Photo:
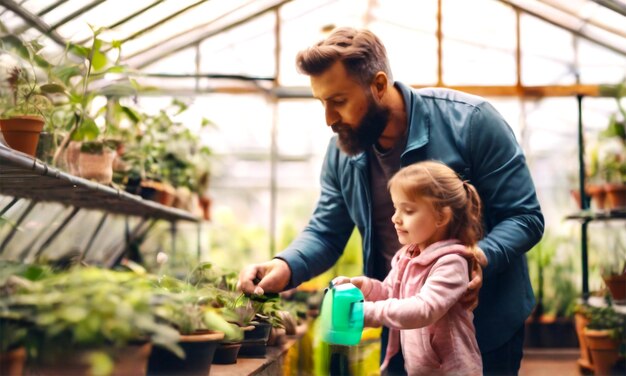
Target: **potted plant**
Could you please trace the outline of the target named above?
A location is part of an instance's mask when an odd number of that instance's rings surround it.
[[[241,336],[239,329],[229,323],[210,305],[214,298],[214,291],[198,288],[186,283],[173,285],[170,280],[165,282],[170,286],[168,290],[175,295],[168,295],[168,301],[162,308],[160,313],[163,318],[178,330],[181,334],[179,344],[184,349],[184,358],[179,357],[172,353],[163,349],[155,347],[150,357],[148,369],[150,374],[161,374],[165,375],[176,374],[209,374],[215,352],[219,344],[224,338],[235,339]]]
[[[604,307],[587,307],[586,312],[586,317],[589,320],[584,330],[585,340],[590,352],[594,373],[598,375],[605,375],[610,374],[619,357],[619,348],[621,344],[625,343],[624,332],[624,317],[615,311],[613,305],[608,305]]]
[[[77,64],[67,58],[50,71],[53,76],[67,87],[65,94],[66,102],[55,107],[55,114],[59,122],[65,129],[65,134],[53,158],[54,165],[63,161],[70,172],[80,175],[82,170],[86,175],[82,177],[93,179],[105,184],[111,182],[112,168],[115,148],[107,137],[109,133],[114,133],[115,124],[107,119],[99,126],[96,119],[105,115],[109,99],[135,94],[135,90],[126,76],[122,75],[116,82],[112,83],[105,80],[106,74],[121,75],[127,71],[120,63],[121,44],[117,42],[108,43],[99,38],[102,29],[92,29],[93,37],[91,47],[69,44],[67,51],[83,59]],[[118,55],[114,61],[104,53],[109,48]],[[106,98],[98,108],[94,106],[95,98]],[[96,172],[92,169],[97,165],[101,170]],[[90,142],[84,148],[81,142]],[[85,156],[85,162],[81,164],[80,159]]]
[[[605,267],[602,273],[602,278],[605,284],[610,292],[612,299],[616,302],[623,303],[626,299],[626,262],[619,263],[619,262],[614,265]]]
[[[152,342],[181,353],[176,344],[178,333],[169,326],[158,321],[153,301],[151,282],[144,277],[131,272],[119,272],[88,267],[84,268],[74,267],[65,272],[57,273],[24,286],[2,299],[1,305],[6,308],[1,314],[29,324],[26,342],[29,353],[28,368],[41,374],[111,374],[144,374]]]
[[[602,191],[605,197],[606,206],[609,210],[626,208],[626,111],[622,104],[622,100],[626,95],[626,81],[608,88],[606,87],[602,89],[605,94],[609,94],[616,99],[617,108],[617,112],[610,116],[609,123],[606,129],[601,132],[595,146],[590,149],[589,168],[591,176],[598,176],[597,180],[602,183],[602,187],[597,187],[597,191]]]
[[[52,104],[47,95],[64,91],[63,87],[53,83],[40,84],[42,79],[41,69],[36,66],[34,62],[42,57],[37,56],[41,47],[37,42],[21,43],[20,49],[26,61],[4,50],[0,76],[4,78],[0,84],[0,129],[5,140],[10,147],[34,157],[36,153],[39,137],[51,109]]]

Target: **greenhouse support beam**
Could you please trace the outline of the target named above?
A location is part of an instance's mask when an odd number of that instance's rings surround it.
[[[5,248],[9,243],[16,233],[19,226],[25,219],[32,210],[37,203],[37,201],[32,200],[13,226],[11,230],[4,240],[0,246],[0,254],[2,254]]]
[[[602,96],[611,97],[615,96],[609,91],[601,91],[601,87],[609,87],[606,85],[593,85],[575,84],[573,85],[529,86],[523,86],[519,87],[515,85],[509,86],[481,86],[447,85],[441,87],[462,91],[476,95],[487,97],[516,97],[520,96],[527,97],[570,97],[580,95],[597,97]],[[273,94],[279,98],[313,98],[310,87],[280,87],[273,90]],[[429,87],[428,85],[409,85],[413,88],[417,89]]]
[[[583,95],[577,95],[578,120],[577,129],[578,133],[577,137],[578,145],[579,179],[579,187],[581,202],[581,208],[584,212],[589,209],[589,204],[590,198],[586,195],[585,188],[586,183],[585,180],[586,177],[584,155],[585,151],[584,146],[584,132],[582,111],[582,105]],[[589,296],[588,273],[588,226],[589,220],[585,219],[582,223],[581,228],[581,251],[582,281],[582,292],[583,298],[586,302]]]
[[[115,246],[111,248],[110,252],[111,256],[104,262],[105,266],[111,267],[118,263],[121,257],[123,256],[127,249],[127,245],[133,242],[137,239],[145,238],[148,232],[153,228],[157,221],[157,219],[151,219],[146,229],[142,230],[144,226],[148,221],[148,217],[143,217],[139,223],[135,226],[127,240],[123,240],[121,245]],[[140,242],[139,246],[142,244]]]
[[[19,5],[13,0],[3,0],[2,4],[21,18],[28,24],[35,28],[61,46],[64,47],[66,46],[66,42],[62,36],[55,31],[38,17],[28,11],[23,7]]]
[[[79,262],[85,259],[95,240],[95,239],[102,228],[108,217],[108,213],[104,212],[99,222],[91,236],[85,248],[81,254],[79,260]]]
[[[21,199],[17,197],[14,197],[0,212],[0,217],[2,216],[12,207]]]
[[[617,1],[613,0],[590,0],[592,1],[617,13],[618,13],[623,16],[626,16],[626,5],[622,2]]]
[[[122,44],[130,40],[134,39],[151,30],[173,19],[195,7],[198,6],[207,1],[208,0],[200,0],[190,5],[167,16],[140,30],[121,40]]]
[[[43,9],[37,13],[37,16],[41,18],[43,16],[56,8],[66,2],[68,1],[66,0],[59,0],[54,3]],[[25,25],[15,30],[15,34],[19,35],[27,30],[32,26],[29,24],[25,24]]]
[[[232,23],[211,31],[206,32],[192,39],[187,42],[160,53],[155,56],[152,56],[141,62],[133,66],[134,68],[141,69],[177,52],[184,50],[206,39],[244,24],[293,0],[283,0],[275,4],[256,12],[253,14]],[[155,45],[145,51],[152,51],[159,46]]]
[[[626,53],[626,50],[614,45],[609,44],[597,38],[591,36],[575,28],[567,26],[556,20],[554,20],[543,15],[539,12],[531,9],[526,5],[522,5],[518,4],[518,0],[499,0],[499,1],[534,17],[535,17],[552,25],[567,31],[573,34],[619,54],[625,57]]]
[[[622,29],[615,28],[597,21],[597,20],[592,18],[590,19],[585,19],[586,23],[609,32],[620,36],[626,38],[626,30]],[[557,3],[549,2],[544,1],[546,0],[541,0],[541,2],[545,3],[554,8],[562,12],[574,17],[581,17],[578,13],[568,8]]]
[[[36,235],[30,237],[29,243],[18,253],[18,259],[22,260],[26,259],[30,252],[39,241],[50,228],[53,221],[47,226],[41,226],[41,227]],[[66,207],[62,207],[58,214],[54,215],[54,219],[60,215],[65,211],[66,211]]]
[[[73,12],[68,15],[53,25],[51,26],[51,30],[55,30],[61,26],[72,20],[86,12],[94,8],[106,0],[95,0],[87,4]]]
[[[44,16],[46,14],[55,9],[59,6],[68,1],[69,0],[59,0],[51,4],[47,7],[43,9],[39,12],[36,14],[40,17]]]
[[[136,17],[144,13],[155,6],[163,2],[165,0],[158,0],[137,11],[118,21],[113,24],[107,26],[106,29],[111,30],[122,25],[127,22]],[[77,42],[77,44],[84,44],[92,38],[90,37]]]
[[[177,222],[175,221],[171,221],[170,224],[171,244],[172,248],[172,252],[171,253],[173,257],[176,253],[176,247],[177,227]]]
[[[65,217],[63,221],[55,230],[42,244],[33,256],[36,260],[43,252],[65,228],[71,221],[80,210],[80,207],[73,207],[72,211]],[[28,247],[21,253],[27,256],[29,249]]]

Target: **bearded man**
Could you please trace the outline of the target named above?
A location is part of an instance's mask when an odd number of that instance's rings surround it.
[[[482,267],[474,267],[465,300],[466,308],[474,310],[474,321],[485,374],[514,375],[518,372],[522,356],[524,323],[535,304],[524,254],[543,237],[544,221],[523,152],[505,120],[485,99],[457,91],[439,88],[415,90],[393,79],[383,43],[370,31],[339,27],[324,40],[298,54],[296,60],[299,71],[309,76],[313,94],[324,106],[326,123],[336,134],[329,143],[321,174],[321,195],[310,221],[301,234],[282,252],[270,261],[248,266],[241,271],[238,286],[245,293],[277,292],[295,287],[330,268],[340,257],[355,225],[362,236],[364,274],[382,280],[389,273],[392,256],[401,248],[391,219],[394,209],[386,182],[401,167],[424,160],[437,160],[446,164],[475,186],[482,200],[485,235],[475,253]],[[404,373],[402,355],[400,351],[387,368],[390,374]],[[383,330],[381,360],[385,355],[387,331]]]

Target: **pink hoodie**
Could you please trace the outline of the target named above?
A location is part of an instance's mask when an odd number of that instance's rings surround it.
[[[474,375],[482,375],[482,363],[473,325],[473,314],[462,307],[458,301],[466,290],[469,279],[468,261],[458,254],[465,252],[465,246],[461,245],[455,240],[447,240],[432,244],[417,256],[411,257],[407,251],[410,246],[405,246],[397,252],[392,261],[392,270],[383,282],[374,279],[366,278],[362,288],[366,302],[364,304],[365,326],[387,326],[390,330],[386,357],[380,369],[385,371],[391,357],[398,352],[401,344],[406,369],[409,375],[447,375],[451,374]]]

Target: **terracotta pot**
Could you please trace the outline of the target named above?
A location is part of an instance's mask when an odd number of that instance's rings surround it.
[[[577,334],[581,356],[577,361],[578,365],[583,368],[590,370],[594,368],[591,361],[591,355],[587,344],[585,335],[584,330],[587,325],[589,321],[585,315],[581,313],[577,312],[574,317],[575,321],[576,334]]]
[[[605,184],[604,189],[606,193],[606,203],[608,209],[622,209],[626,208],[626,184]]]
[[[173,203],[173,207],[181,209],[187,211],[191,211],[191,206],[192,194],[188,187],[176,187],[175,190],[175,199]]]
[[[574,200],[576,203],[578,209],[582,209],[582,204],[580,192],[578,189],[571,189],[570,192],[571,196]]]
[[[606,285],[609,290],[614,301],[619,302],[626,301],[626,274],[617,275],[603,276],[602,277]]]
[[[79,175],[79,164],[80,150],[83,143],[76,141],[70,141],[67,146],[63,152],[62,158],[65,164],[65,170],[71,174],[77,176]]]
[[[45,120],[39,116],[18,116],[6,119],[0,119],[0,128],[2,131],[3,136],[7,143],[11,148],[35,157],[40,134],[43,129]]]
[[[54,349],[53,353],[44,354],[40,359],[34,361],[29,367],[33,374],[54,376],[59,375],[92,375],[90,359],[94,352],[98,352],[103,351],[108,353],[112,358],[114,365],[112,376],[145,375],[147,370],[147,362],[153,345],[149,342],[148,343],[134,344],[128,345],[121,348],[108,348],[84,350],[74,349]]]
[[[619,357],[619,340],[610,337],[610,331],[606,330],[594,330],[585,328],[584,332],[586,341],[590,351],[595,375],[610,375],[613,367],[616,363]]]
[[[78,161],[78,168],[79,176],[86,179],[94,180],[102,184],[108,184],[112,182],[113,171],[112,167],[113,161],[116,155],[115,151],[105,150],[100,154],[96,154],[81,152]]]
[[[604,210],[606,205],[606,193],[603,185],[589,184],[586,188],[586,192],[591,198],[596,210]]]
[[[26,357],[26,351],[24,347],[20,347],[9,351],[5,353],[0,353],[0,375],[7,376],[20,376],[23,374],[23,370]]]
[[[171,184],[167,183],[162,183],[157,190],[156,201],[163,205],[167,207],[172,207],[176,197],[176,190]]]
[[[202,210],[204,220],[210,220],[211,218],[211,210],[210,212],[212,200],[208,197],[206,196],[203,196],[199,197],[199,203]]]
[[[148,375],[209,375],[215,352],[220,342],[224,337],[224,333],[220,332],[208,332],[199,334],[183,335],[180,336],[179,344],[185,353],[185,359],[179,358],[168,350],[155,346],[150,356],[148,363]]]

